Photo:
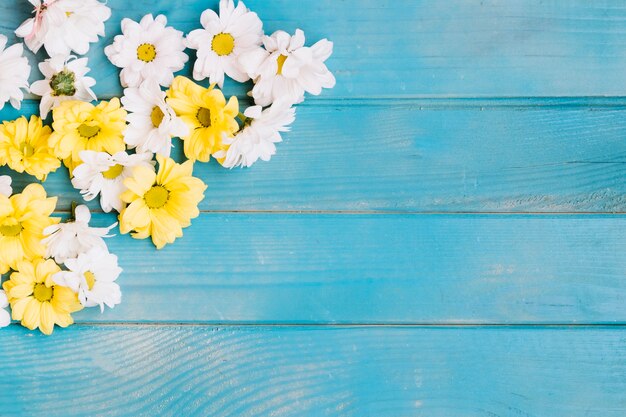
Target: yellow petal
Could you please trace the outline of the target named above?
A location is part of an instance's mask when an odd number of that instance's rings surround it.
[[[21,284],[13,286],[13,287],[7,295],[11,298],[18,299],[22,299],[29,296],[33,294],[33,285],[31,284]]]
[[[27,297],[22,299],[16,300],[11,303],[11,308],[12,318],[19,321],[23,319],[25,310],[28,305],[29,305],[30,301],[35,299],[32,297]]]
[[[39,324],[40,329],[44,334],[48,335],[52,334],[54,327],[56,315],[53,308],[49,302],[44,302],[41,304],[40,317],[40,326]]]
[[[41,303],[32,297],[25,308],[22,321],[22,325],[32,330],[36,329],[40,323],[40,317]]]
[[[122,210],[119,217],[120,225],[120,233],[125,234],[134,229],[148,226],[150,223],[150,211],[143,199],[137,199]]]

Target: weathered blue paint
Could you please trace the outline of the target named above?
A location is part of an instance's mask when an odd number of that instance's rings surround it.
[[[12,359],[3,363],[0,391],[1,415],[84,416],[184,416],[241,417],[264,416],[332,417],[395,416],[461,417],[480,416],[623,417],[626,406],[626,339],[621,328],[541,328],[527,327],[471,328],[290,327],[122,326],[77,326],[48,338],[13,327],[3,333],[0,356]]]
[[[445,103],[429,102],[380,105],[348,104],[336,101],[300,106],[293,131],[285,134],[285,142],[278,144],[278,152],[269,163],[260,162],[249,169],[225,170],[216,163],[196,164],[194,172],[210,186],[206,198],[201,204],[201,210],[238,211],[321,211],[450,212],[622,212],[626,210],[626,162],[626,102],[573,104],[568,100],[528,104],[505,101],[469,103],[452,99]],[[80,194],[71,187],[66,169],[49,176],[45,186],[49,193],[60,196],[59,209],[67,211],[72,200],[80,200]],[[28,114],[36,111],[36,105],[29,101],[23,110]],[[176,139],[175,155],[181,157],[182,143]],[[34,178],[22,174],[20,184],[31,182]]]
[[[103,315],[94,309],[74,315],[79,324],[47,338],[14,325],[0,331],[0,416],[44,415],[179,416],[552,416],[626,416],[626,251],[625,225],[626,97],[626,1],[366,0],[246,1],[264,19],[266,31],[304,29],[311,43],[326,36],[336,43],[329,65],[337,77],[338,87],[299,106],[297,121],[271,163],[258,163],[253,169],[226,171],[213,164],[198,164],[194,172],[209,185],[200,213],[183,239],[157,253],[148,242],[117,235],[109,244],[120,257],[124,303]],[[115,14],[107,24],[107,37],[88,54],[99,98],[121,95],[117,72],[101,51],[119,31],[120,18],[162,13],[180,30],[196,29],[201,10],[216,6],[217,0],[108,0]],[[30,14],[27,0],[0,1],[0,33],[8,35]],[[80,194],[70,188],[66,170],[59,170],[44,183],[50,194],[58,195],[60,216]],[[0,113],[1,120],[36,113],[37,102],[26,101],[20,113],[6,106]],[[224,92],[242,97],[246,89],[227,82]],[[113,223],[112,214],[95,214],[95,225]],[[15,177],[18,190],[30,179],[24,175]]]
[[[626,217],[605,215],[553,216],[470,215],[294,214],[231,214],[202,213],[185,232],[184,238],[160,251],[155,251],[150,240],[138,241],[124,235],[111,240],[110,249],[119,255],[125,273],[120,279],[124,292],[124,303],[103,315],[94,309],[76,314],[77,320],[85,322],[109,322],[292,323],[589,323],[626,323],[624,272],[626,268]],[[108,216],[98,215],[94,224],[103,225],[113,220]]]

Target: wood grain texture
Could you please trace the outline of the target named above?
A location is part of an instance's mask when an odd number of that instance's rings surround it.
[[[626,193],[626,94],[625,1],[383,0],[249,0],[245,3],[261,15],[266,31],[304,29],[310,42],[327,37],[335,42],[335,53],[327,63],[338,79],[337,87],[299,106],[297,121],[271,163],[229,172],[213,164],[196,166],[196,174],[209,184],[201,215],[178,242],[157,253],[149,242],[118,236],[109,240],[110,249],[121,257],[123,304],[101,316],[97,308],[75,314],[78,325],[57,331],[49,338],[14,325],[0,331],[0,416],[145,416],[550,417],[621,417],[626,415],[626,260],[625,215]],[[99,98],[121,95],[117,72],[101,51],[118,32],[122,16],[138,19],[145,13],[166,13],[172,25],[187,32],[199,26],[199,14],[218,0],[108,0],[115,14],[107,24],[107,36],[89,54]],[[26,0],[0,0],[0,33],[9,35],[31,12]],[[59,195],[61,213],[78,197],[63,171],[51,175],[45,185],[50,194]],[[28,101],[20,113],[7,107],[0,114],[2,120],[36,112],[36,102]],[[248,87],[227,83],[224,92],[242,97]],[[115,221],[114,215],[96,214],[93,223],[102,227]],[[25,185],[27,176],[18,176],[15,188]]]
[[[285,142],[278,145],[278,154],[268,163],[260,162],[250,169],[225,170],[216,163],[196,164],[194,173],[210,185],[200,209],[224,211],[294,211],[481,212],[623,212],[626,208],[626,140],[626,106],[609,102],[572,103],[568,101],[527,104],[523,102],[472,102],[447,100],[442,102],[426,102],[382,105],[334,104],[299,106],[299,115],[292,132],[285,134]],[[68,210],[71,201],[82,201],[80,194],[71,187],[66,169],[49,176],[45,186],[50,194],[60,196],[59,210]],[[34,178],[23,174],[16,182],[18,189]],[[27,115],[37,110],[33,102],[27,102],[23,111]],[[2,118],[11,119],[17,116],[17,111],[0,111]],[[177,141],[176,153],[181,160],[182,144]],[[93,209],[100,209],[97,203],[91,205]],[[5,167],[0,173],[11,173]]]
[[[590,2],[583,0],[554,1],[453,0],[436,2],[425,0],[308,0],[295,3],[290,0],[250,0],[245,3],[260,15],[267,33],[280,29],[292,31],[299,27],[304,29],[311,43],[325,37],[335,41],[335,52],[328,64],[338,78],[337,87],[324,95],[337,98],[354,97],[480,96],[581,96],[626,95],[626,50],[623,44],[623,34],[626,23],[626,5],[620,1],[605,0]],[[136,20],[147,13],[166,13],[173,27],[186,32],[199,27],[199,14],[207,7],[215,7],[218,1],[166,0],[142,1],[108,0],[114,16],[107,22],[107,37],[88,54],[98,82],[95,92],[103,97],[120,94],[117,71],[106,59],[102,50],[120,30],[119,23],[125,15]],[[31,13],[26,0],[3,0],[0,4],[0,33],[9,34]],[[244,91],[230,83],[226,90],[240,95]]]
[[[75,319],[85,322],[323,323],[626,323],[626,290],[624,286],[626,239],[623,232],[626,222],[623,216],[333,215],[263,214],[212,214],[204,213],[186,230],[184,238],[158,252],[148,240],[138,241],[122,235],[108,241],[111,251],[119,255],[124,272],[119,282],[123,290],[123,304],[101,315],[96,308],[78,313]],[[104,226],[114,222],[113,216],[97,215],[93,224]]]
[[[103,328],[81,327],[59,332],[49,339],[36,333],[27,338],[21,328],[11,327],[3,334],[0,355],[3,359],[0,398],[1,416],[173,416],[378,417],[505,417],[512,416],[591,417],[622,417],[626,412],[626,339],[622,329],[606,328],[306,328],[300,327],[236,328],[115,326]]]

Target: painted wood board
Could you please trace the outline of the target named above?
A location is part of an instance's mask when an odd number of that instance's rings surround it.
[[[200,206],[202,210],[233,211],[356,211],[417,212],[623,212],[626,208],[626,106],[611,102],[551,102],[530,104],[521,102],[472,102],[445,100],[431,103],[372,105],[365,102],[361,105],[328,102],[300,106],[293,130],[285,135],[285,142],[278,145],[278,152],[269,163],[259,162],[250,169],[225,170],[215,162],[195,164],[195,173],[209,185],[205,199]],[[80,194],[71,187],[67,170],[63,169],[49,177],[44,185],[50,194],[60,196],[59,210],[67,210],[72,201],[82,201]],[[30,175],[19,176],[17,188],[34,180]],[[5,110],[0,113],[5,120],[17,117],[18,112]],[[24,109],[26,115],[36,111],[36,104],[27,102]],[[177,140],[175,154],[181,159],[182,143]],[[11,173],[7,168],[1,168],[0,173]],[[90,205],[94,209],[100,209],[98,203]]]
[[[311,417],[334,416],[357,417],[447,417],[540,416],[563,417],[622,417],[626,412],[626,340],[623,328],[402,328],[361,327],[357,328],[263,327],[241,328],[126,326],[98,327],[80,326],[68,331],[61,331],[50,339],[35,333],[28,337],[21,328],[10,327],[0,344],[3,363],[0,390],[1,415],[58,416],[239,416]]]
[[[102,315],[96,308],[77,313],[76,320],[87,322],[316,323],[626,323],[626,287],[624,283],[626,240],[624,233],[626,218],[622,216],[445,215],[217,214],[203,213],[176,243],[157,252],[148,240],[135,240],[126,235],[109,240],[110,250],[119,255],[124,272],[119,282],[124,291],[122,304]],[[97,215],[94,224],[103,226],[114,222],[113,216]]]
[[[268,33],[281,29],[292,32],[299,27],[303,28],[311,42],[327,37],[335,42],[335,53],[328,63],[339,79],[337,87],[324,96],[340,98],[420,97],[431,96],[525,96],[626,96],[626,50],[623,43],[623,29],[626,24],[626,8],[622,2],[603,0],[591,2],[583,0],[553,1],[452,0],[435,2],[426,0],[308,0],[296,2],[289,0],[249,0],[245,3],[259,14]],[[114,13],[107,23],[107,38],[99,44],[104,47],[120,31],[119,23],[124,15],[136,20],[147,13],[166,13],[171,24],[178,29],[187,32],[199,27],[199,15],[206,7],[216,7],[217,1],[166,0],[142,1],[108,0]],[[121,92],[117,77],[117,71],[106,59],[101,48],[92,48],[89,58],[98,80],[95,92],[104,98]],[[26,0],[3,0],[0,4],[0,33],[9,34],[31,13]],[[230,89],[240,94],[245,91],[229,84]]]

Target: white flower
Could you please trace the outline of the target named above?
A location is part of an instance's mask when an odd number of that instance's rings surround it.
[[[166,93],[161,90],[158,84],[146,80],[137,88],[128,88],[124,90],[124,96],[121,100],[124,107],[129,113],[127,117],[129,124],[125,132],[124,141],[132,148],[136,148],[138,153],[149,152],[156,153],[169,157],[171,152],[172,144],[171,137],[183,137],[187,135],[189,130],[186,124],[176,115],[174,110],[165,102]]]
[[[11,185],[12,181],[11,177],[7,175],[4,175],[0,176],[0,195],[3,195],[7,197],[10,197],[12,193],[12,189]]]
[[[31,86],[31,92],[42,97],[40,105],[41,118],[45,118],[53,107],[58,106],[62,101],[75,100],[90,102],[98,99],[91,89],[96,83],[95,78],[85,76],[91,69],[87,67],[88,61],[87,57],[78,59],[74,56],[60,55],[56,55],[39,64],[39,68],[46,79],[34,82]]]
[[[253,51],[242,54],[239,59],[241,65],[255,82],[251,95],[253,96],[257,105],[266,106],[277,100],[282,99],[292,104],[303,102],[305,92],[315,95],[320,95],[322,88],[331,88],[335,86],[336,80],[324,63],[332,55],[333,43],[324,39],[309,47],[304,47],[305,39],[304,33],[298,28],[293,37],[283,31],[278,31],[270,36],[265,36],[263,41],[265,49],[259,47]]]
[[[5,35],[0,35],[0,110],[3,108],[6,102],[10,102],[14,108],[20,109],[24,94],[23,90],[28,91],[28,79],[30,75],[31,69],[27,58],[23,56],[23,45],[19,43],[6,48],[8,39]]]
[[[221,0],[219,4],[219,17],[214,11],[209,9],[204,11],[201,16],[201,23],[204,29],[198,29],[191,32],[187,37],[187,47],[197,50],[197,59],[194,65],[193,76],[197,81],[208,77],[211,84],[217,83],[221,89],[224,81],[224,74],[239,82],[244,82],[250,79],[248,75],[239,65],[238,58],[242,53],[251,51],[260,46],[263,34],[262,23],[257,14],[248,10],[241,0],[235,8],[233,0]]]
[[[138,23],[127,18],[121,21],[122,35],[117,35],[114,39],[114,43],[106,47],[104,51],[111,62],[122,70],[120,76],[122,87],[137,87],[145,80],[151,80],[167,88],[172,82],[174,73],[182,69],[189,58],[185,53],[184,33],[171,27],[166,27],[167,19],[164,15],[160,15],[155,18],[149,13]]]
[[[118,265],[117,256],[109,253],[106,249],[96,247],[74,258],[65,260],[65,265],[68,270],[56,273],[52,278],[59,285],[68,287],[78,294],[79,300],[83,306],[88,307],[100,306],[102,312],[105,304],[111,308],[121,303],[121,291],[119,285],[115,282],[123,270]]]
[[[100,194],[100,205],[105,212],[110,212],[113,208],[120,213],[124,205],[119,196],[127,189],[123,183],[124,179],[131,176],[135,166],[144,166],[154,170],[153,154],[148,152],[130,155],[123,151],[111,155],[105,152],[98,152],[86,150],[80,152],[79,156],[83,162],[73,170],[72,185],[80,191],[86,201],[91,201]]]
[[[81,205],[76,207],[75,212],[75,220],[50,226],[44,229],[44,236],[48,236],[41,241],[47,248],[47,257],[54,257],[55,261],[60,264],[85,252],[95,247],[106,249],[106,245],[102,237],[110,237],[107,233],[118,224],[116,223],[106,228],[95,228],[88,225],[91,215],[87,206]]]
[[[11,318],[9,313],[6,309],[9,305],[8,300],[6,296],[6,294],[4,290],[0,290],[0,327],[5,327],[9,325],[11,321]]]
[[[35,8],[35,17],[27,19],[15,32],[18,37],[22,37],[30,50],[36,53],[43,45],[49,56],[60,55],[68,55],[73,51],[80,55],[85,55],[88,51],[91,43],[98,42],[98,36],[105,36],[104,22],[110,18],[111,14],[110,8],[96,0],[39,0],[28,0]]]
[[[295,120],[295,109],[285,102],[277,101],[270,107],[264,110],[259,106],[249,107],[243,114],[252,121],[246,124],[245,128],[232,138],[224,138],[225,143],[230,145],[225,154],[224,167],[230,168],[241,166],[249,167],[259,159],[269,161],[276,151],[275,143],[282,141],[280,133],[290,131],[289,125]]]

